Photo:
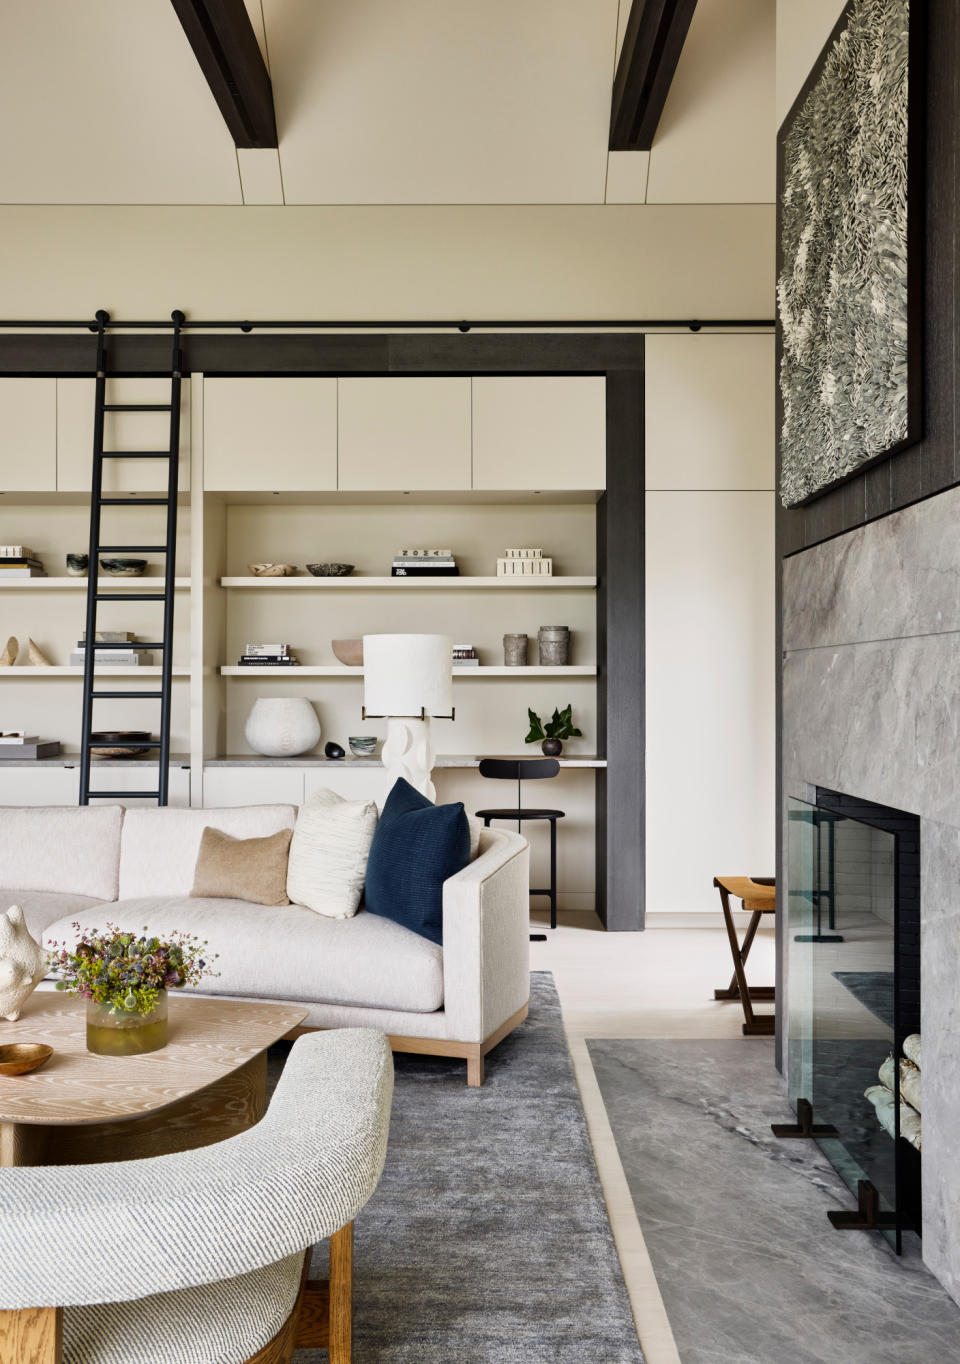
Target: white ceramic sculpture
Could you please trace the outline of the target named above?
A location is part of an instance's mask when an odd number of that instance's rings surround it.
[[[0,914],[0,1017],[13,1022],[19,1017],[23,1004],[46,974],[47,964],[46,955],[27,929],[21,907],[15,904],[4,914]]]
[[[257,698],[248,716],[245,727],[246,740],[253,752],[272,757],[290,757],[304,753],[316,746],[321,736],[321,727],[312,704],[304,697],[284,698]]]

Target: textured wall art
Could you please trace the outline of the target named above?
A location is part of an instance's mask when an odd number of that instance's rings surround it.
[[[778,315],[780,324],[780,494],[785,507],[806,501],[868,465],[920,439],[921,410],[919,316],[921,306],[918,221],[922,190],[917,118],[911,128],[910,88],[919,82],[916,0],[851,0],[779,133]]]

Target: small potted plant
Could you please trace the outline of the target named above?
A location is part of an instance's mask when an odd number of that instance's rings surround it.
[[[562,741],[568,739],[582,736],[582,731],[574,726],[572,720],[572,704],[568,704],[562,711],[555,708],[552,718],[545,726],[536,712],[528,708],[530,730],[524,741],[528,743],[540,742],[543,753],[550,757],[558,757],[562,752]]]
[[[168,990],[198,983],[210,971],[205,954],[208,945],[197,937],[176,931],[167,942],[150,935],[146,927],[140,937],[109,924],[102,930],[87,930],[72,944],[52,942],[51,966],[59,975],[55,989],[78,995],[87,1001],[86,1037],[88,1050],[103,1055],[132,1055],[154,1051],[166,1046],[168,1034]],[[80,934],[79,922],[71,926]]]

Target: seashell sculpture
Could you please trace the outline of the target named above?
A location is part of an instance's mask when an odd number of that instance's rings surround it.
[[[32,638],[28,637],[28,661],[31,666],[43,666],[47,667],[52,666],[51,660],[46,655],[42,649],[38,646]]]
[[[19,653],[19,641],[15,636],[9,637],[3,650],[0,654],[0,666],[13,666]]]
[[[27,929],[21,907],[15,904],[4,914],[0,914],[0,1017],[12,1022],[17,1020],[24,1002],[44,977],[47,969],[47,956]]]

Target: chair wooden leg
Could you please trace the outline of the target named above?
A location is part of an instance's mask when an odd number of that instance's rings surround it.
[[[484,1058],[480,1044],[476,1044],[474,1049],[467,1055],[467,1082],[469,1087],[480,1087],[484,1084],[485,1072]]]
[[[742,945],[737,949],[741,965],[745,966],[762,914],[758,911],[754,911],[751,916],[750,922],[747,928]],[[730,986],[726,990],[716,989],[713,997],[718,1000],[739,998],[740,994],[736,973],[731,977]],[[750,993],[752,998],[759,998],[755,990],[751,987]]]
[[[727,889],[721,885],[719,889],[724,919],[734,966],[734,974],[745,1018],[745,1028],[752,1028],[756,1022],[751,1003],[738,941]]]
[[[62,1357],[62,1308],[33,1308],[29,1309],[0,1311],[0,1364],[60,1364]]]
[[[349,1222],[330,1238],[329,1319],[329,1354],[330,1364],[352,1364],[352,1275],[353,1253],[353,1223]]]

